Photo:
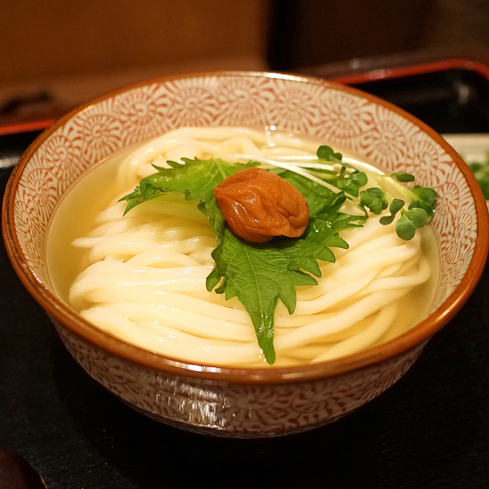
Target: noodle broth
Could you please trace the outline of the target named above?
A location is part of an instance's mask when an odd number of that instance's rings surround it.
[[[225,302],[223,295],[205,290],[205,277],[212,271],[213,261],[210,254],[216,242],[204,215],[196,209],[196,205],[172,194],[138,206],[123,218],[124,203],[116,203],[120,197],[132,191],[141,178],[153,172],[150,162],[161,164],[168,159],[177,160],[184,156],[204,158],[240,153],[258,152],[266,156],[314,154],[321,142],[288,134],[237,129],[237,134],[215,137],[206,130],[176,130],[176,135],[168,138],[164,151],[150,150],[152,142],[120,153],[95,166],[66,195],[55,212],[48,237],[47,257],[50,277],[59,296],[89,320],[108,333],[148,350],[189,361],[201,362],[210,365],[267,366],[257,343],[252,323],[243,307],[236,298]],[[276,366],[290,366],[328,360],[385,342],[401,334],[419,322],[427,311],[435,289],[439,264],[438,243],[431,226],[417,231],[419,243],[399,243],[397,238],[372,220],[362,229],[347,230],[339,234],[352,246],[347,252],[333,247],[338,263],[320,263],[323,275],[319,286],[298,288],[298,306],[295,314],[291,317],[279,301],[275,323]],[[378,309],[376,301],[393,292],[392,280],[418,275],[422,267],[416,260],[429,264],[430,278],[406,291],[401,298]],[[371,264],[374,258],[382,261],[384,250],[390,248],[405,252],[407,259],[387,261],[376,270],[362,270],[354,255],[366,254],[363,263]],[[336,323],[360,301],[370,298],[372,313],[352,323]],[[390,280],[389,285],[382,290],[382,280]],[[353,288],[359,289],[353,296],[347,290]],[[366,231],[371,232],[367,238],[360,237]]]

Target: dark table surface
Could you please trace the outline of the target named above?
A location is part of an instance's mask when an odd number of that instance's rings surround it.
[[[365,488],[487,488],[489,482],[489,267],[484,273],[474,293],[459,314],[429,342],[417,363],[396,385],[357,412],[331,425],[294,437],[257,441],[235,441],[194,435],[159,424],[134,412],[113,397],[81,370],[63,346],[44,312],[24,289],[13,271],[2,244],[0,251],[0,444],[23,455],[43,477],[49,489],[110,489],[213,487],[307,488],[318,487]],[[35,135],[30,134],[0,137],[0,151],[13,152],[23,148]],[[5,187],[9,170],[0,170],[1,193]],[[454,132],[459,132],[461,121],[454,121]]]

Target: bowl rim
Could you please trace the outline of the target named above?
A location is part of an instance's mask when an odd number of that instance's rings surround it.
[[[165,76],[137,83],[105,94],[73,110],[59,119],[36,138],[26,150],[13,170],[5,190],[2,212],[2,229],[7,252],[17,274],[28,291],[47,313],[77,335],[101,348],[126,360],[143,366],[172,374],[201,379],[207,381],[241,383],[279,383],[303,381],[335,376],[370,366],[398,356],[420,346],[439,330],[459,311],[474,289],[483,272],[489,248],[489,217],[487,207],[480,187],[468,166],[449,144],[438,133],[410,114],[390,103],[360,90],[331,81],[305,75],[260,71],[206,71]],[[285,79],[325,86],[352,94],[375,103],[403,117],[434,139],[450,156],[457,165],[466,180],[475,204],[478,231],[473,256],[461,281],[447,299],[433,312],[409,331],[380,345],[360,351],[349,356],[311,365],[290,367],[262,368],[239,368],[205,365],[175,359],[134,346],[99,329],[84,319],[51,291],[28,265],[17,238],[14,220],[14,205],[17,186],[24,170],[33,155],[50,135],[76,115],[103,101],[122,93],[152,84],[190,78],[235,76],[260,77]]]

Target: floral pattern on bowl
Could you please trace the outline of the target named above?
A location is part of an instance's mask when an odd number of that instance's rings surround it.
[[[13,173],[6,194],[3,218],[7,248],[20,278],[49,314],[68,349],[89,374],[128,404],[153,418],[190,429],[230,436],[271,436],[300,431],[333,421],[380,394],[403,375],[419,355],[428,338],[449,320],[466,300],[481,274],[488,248],[488,218],[484,200],[469,170],[439,135],[412,117],[387,103],[355,90],[318,79],[287,75],[237,72],[175,76],[142,84],[107,95],[62,118],[40,136],[23,157]],[[314,366],[267,370],[228,369],[188,364],[146,352],[107,335],[87,323],[55,296],[46,265],[46,237],[56,205],[81,174],[102,159],[121,149],[183,126],[229,126],[234,125],[293,131],[320,138],[331,144],[363,156],[389,171],[407,171],[415,174],[420,185],[433,187],[439,194],[434,222],[442,257],[438,285],[427,316],[417,327],[397,339],[350,357]]]

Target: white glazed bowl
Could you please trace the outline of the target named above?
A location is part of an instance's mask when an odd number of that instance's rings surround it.
[[[269,73],[219,72],[175,76],[139,84],[104,96],[63,117],[41,135],[26,152],[13,172],[5,194],[3,213],[3,228],[7,249],[17,273],[30,292],[48,313],[66,347],[91,376],[130,406],[158,420],[185,428],[223,436],[250,437],[274,436],[306,430],[335,420],[376,397],[399,379],[416,360],[429,338],[453,317],[467,299],[481,275],[488,250],[488,214],[482,194],[469,169],[441,137],[418,120],[386,102],[353,89],[319,79]],[[237,125],[293,131],[323,139],[329,143],[366,156],[389,171],[406,171],[415,174],[420,185],[433,187],[440,194],[433,223],[438,235],[441,254],[440,277],[428,316],[410,331],[386,343],[344,358],[310,366],[272,369],[238,369],[188,363],[145,351],[107,334],[87,322],[55,295],[46,265],[46,238],[51,217],[63,195],[85,171],[102,159],[121,149],[182,126],[233,126]]]

